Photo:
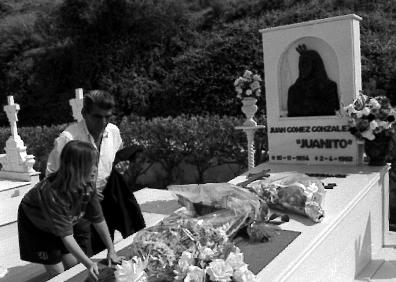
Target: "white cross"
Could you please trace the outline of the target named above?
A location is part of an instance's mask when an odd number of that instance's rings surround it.
[[[75,90],[75,98],[69,100],[69,104],[71,105],[72,109],[73,118],[78,121],[81,121],[83,118],[81,112],[81,111],[83,107],[83,89],[81,88],[79,88]]]
[[[11,128],[11,133],[14,138],[17,136],[18,136],[17,129],[17,124],[18,118],[17,114],[20,109],[20,108],[19,104],[15,104],[14,101],[14,97],[12,96],[7,96],[8,104],[9,105],[4,106],[4,111],[6,112],[8,120],[9,120]]]

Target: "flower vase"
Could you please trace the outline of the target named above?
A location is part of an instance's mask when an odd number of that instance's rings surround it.
[[[253,119],[256,112],[257,112],[258,108],[256,104],[257,100],[256,98],[250,97],[246,97],[242,99],[242,104],[243,104],[241,108],[242,111],[245,115],[247,119],[246,120],[243,124],[243,126],[249,126],[254,127],[252,126],[257,126],[257,122]]]
[[[375,139],[373,140],[365,140],[364,146],[364,150],[368,159],[368,164],[374,166],[382,166],[386,164],[389,151],[390,142],[392,138],[391,135],[384,133],[386,132],[382,132],[375,135]]]

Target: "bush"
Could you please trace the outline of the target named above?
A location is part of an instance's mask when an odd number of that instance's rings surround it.
[[[67,101],[74,96],[73,90],[80,87],[86,89],[101,88],[109,90],[116,96],[118,118],[134,113],[150,118],[161,116],[176,116],[182,113],[240,116],[239,106],[234,98],[233,81],[236,75],[246,68],[263,72],[262,45],[258,29],[353,13],[363,17],[361,24],[362,76],[364,88],[379,95],[386,94],[395,105],[396,74],[395,65],[396,44],[394,15],[396,11],[395,1],[383,0],[323,0],[264,0],[195,0],[179,1],[110,0],[16,1],[9,0],[0,6],[0,11],[4,16],[0,21],[0,102],[4,105],[7,95],[14,95],[16,101],[24,101],[20,114],[20,124],[25,126],[66,123],[72,121]],[[4,113],[0,111],[0,125],[7,125]],[[258,103],[264,115],[265,97]]]
[[[175,171],[182,162],[192,165],[197,169],[198,173],[197,183],[202,183],[204,179],[204,174],[211,168],[224,164],[235,164],[239,166],[239,173],[247,168],[247,153],[246,149],[247,143],[245,134],[240,130],[236,130],[235,126],[241,125],[243,120],[235,117],[205,116],[192,116],[182,115],[175,118],[168,117],[164,118],[155,118],[148,120],[142,117],[132,115],[123,118],[119,126],[125,146],[134,145],[142,145],[151,161],[160,163],[167,172],[167,179],[162,188],[176,181],[175,176]],[[66,128],[67,124],[53,126],[19,127],[18,132],[27,147],[27,153],[35,156],[36,162],[34,166],[35,170],[45,173],[46,163],[49,154],[53,147],[55,138]],[[265,130],[258,130],[255,135],[256,159],[256,165],[266,160],[267,142]],[[10,127],[1,127],[0,132],[0,148],[4,148],[6,140],[10,137]],[[257,121],[261,124],[266,124],[262,118]]]
[[[227,25],[227,28],[217,30],[216,33],[204,36],[199,47],[191,49],[175,59],[175,67],[164,82],[162,91],[158,92],[152,104],[153,112],[165,116],[170,115],[175,116],[181,113],[201,114],[239,116],[241,112],[234,88],[233,83],[238,74],[242,74],[245,69],[253,70],[263,75],[261,38],[258,32],[260,22],[250,21]],[[265,104],[264,95],[258,102],[258,106],[262,111],[258,114],[264,114]]]
[[[190,116],[182,115],[175,118],[168,117],[164,118],[154,118],[150,120],[146,120],[140,117],[132,116],[123,119],[120,125],[120,128],[125,145],[137,144],[144,147],[149,157],[152,161],[161,163],[167,173],[167,184],[173,183],[176,179],[173,179],[174,171],[178,166],[182,162],[193,165],[198,170],[198,176],[197,183],[202,183],[204,179],[204,174],[209,168],[227,163],[231,163],[238,164],[242,170],[247,168],[246,135],[241,131],[235,129],[235,126],[242,124],[242,120],[234,117],[206,116]],[[266,143],[266,136],[265,131],[255,135],[256,149],[256,164],[265,161]]]
[[[151,98],[161,87],[161,83],[169,69],[173,67],[172,57],[183,51],[191,37],[188,22],[188,16],[183,5],[177,0],[154,1],[101,0],[100,1],[66,0],[60,8],[58,19],[60,31],[69,36],[70,45],[65,56],[59,57],[60,61],[72,61],[72,66],[65,74],[71,84],[87,89],[98,88],[109,90],[116,98],[119,116],[128,115],[132,112],[141,115],[149,115],[152,111],[149,104]]]

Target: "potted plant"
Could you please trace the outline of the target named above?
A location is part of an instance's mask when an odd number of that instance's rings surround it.
[[[262,80],[259,74],[255,74],[247,69],[243,75],[238,77],[234,82],[234,86],[237,93],[237,98],[241,100],[243,104],[241,110],[245,115],[247,119],[243,125],[246,126],[257,126],[257,122],[254,120],[254,116],[258,108],[256,104],[257,102],[257,98],[261,96],[261,82]]]
[[[361,90],[359,96],[350,104],[344,107],[344,111],[349,118],[350,132],[360,140],[364,141],[364,149],[366,154],[369,159],[369,165],[385,165],[389,147],[392,136],[394,133],[394,129],[393,125],[395,121],[396,113],[395,109],[391,106],[390,101],[387,97],[383,96],[370,97],[364,94]]]

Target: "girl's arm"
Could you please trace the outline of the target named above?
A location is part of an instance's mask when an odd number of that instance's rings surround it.
[[[99,272],[97,264],[90,260],[80,247],[73,236],[74,235],[68,235],[66,236],[61,238],[65,246],[76,259],[80,262],[89,270],[90,276],[96,280],[97,281],[98,280]]]
[[[93,223],[94,226],[105,245],[108,251],[107,257],[109,266],[111,266],[111,262],[112,263],[120,264],[123,258],[122,256],[118,256],[115,251],[113,243],[111,239],[107,224],[105,220],[102,221],[98,223]]]

